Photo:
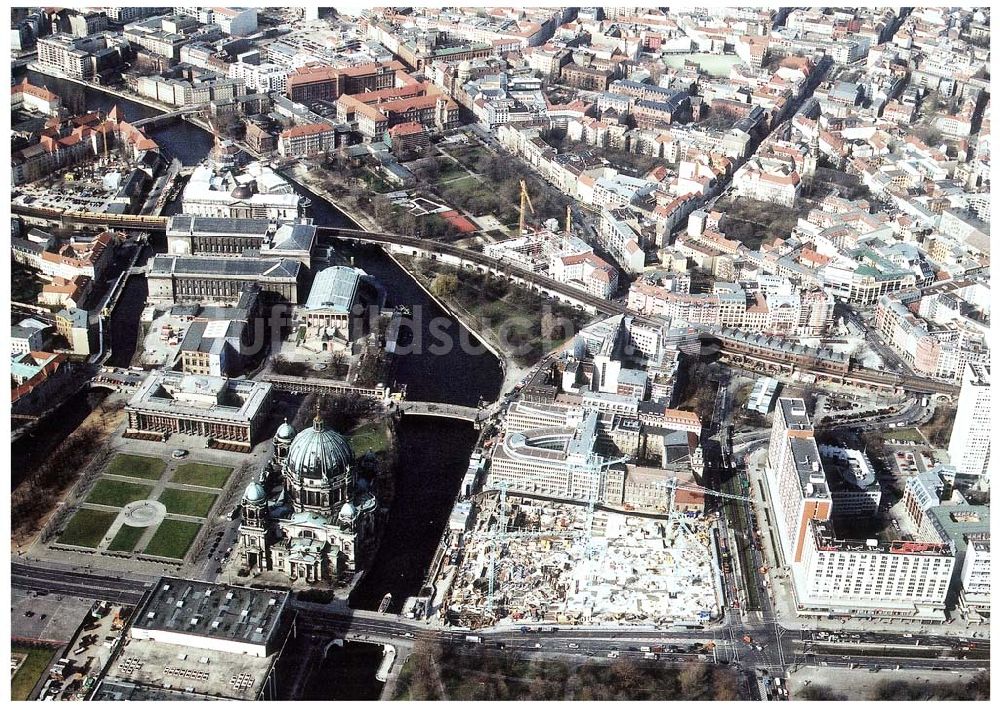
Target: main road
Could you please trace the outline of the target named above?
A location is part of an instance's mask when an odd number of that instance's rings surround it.
[[[919,669],[987,669],[990,641],[938,636],[909,637],[905,634],[883,632],[819,637],[817,633],[785,629],[765,614],[749,613],[745,620],[729,618],[727,622],[696,629],[637,627],[560,627],[557,631],[523,633],[519,626],[503,626],[475,631],[438,627],[396,616],[349,609],[344,603],[318,604],[292,598],[298,628],[350,639],[390,643],[407,643],[420,640],[458,644],[467,643],[470,633],[481,639],[481,645],[495,651],[512,651],[544,656],[607,657],[609,653],[638,658],[645,655],[644,647],[664,646],[661,660],[690,660],[701,654],[707,660],[733,665],[752,675],[761,669],[782,676],[789,667],[812,665],[880,667],[898,666]],[[141,604],[156,579],[149,577],[124,578],[67,567],[48,566],[14,560],[11,565],[12,587],[40,594],[52,593],[133,605]],[[752,636],[749,645],[743,641],[743,635]]]

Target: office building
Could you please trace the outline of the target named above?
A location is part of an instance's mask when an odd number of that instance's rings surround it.
[[[88,79],[121,66],[130,51],[128,41],[112,33],[105,33],[84,37],[76,37],[61,33],[38,39],[38,61],[45,70],[52,70],[71,78]]]
[[[284,157],[298,156],[302,157],[309,156],[332,149],[336,146],[336,132],[332,125],[325,123],[310,124],[295,126],[284,131],[278,136],[278,153]]]
[[[869,475],[863,459],[840,449],[826,449],[835,466],[845,466],[842,477],[853,479],[840,490],[828,480],[802,398],[780,398],[777,402],[768,453],[767,482],[774,506],[783,563],[790,568],[797,611],[801,615],[879,617],[898,617],[943,621],[945,604],[956,560],[953,543],[945,541],[895,541],[881,537],[853,540],[838,535],[831,520],[861,514],[874,503],[873,492],[866,483]],[[833,506],[838,502],[845,507],[844,514],[836,513]]]
[[[989,616],[991,601],[991,570],[990,541],[987,533],[984,539],[971,540],[968,545],[961,575],[960,606],[981,616]]]
[[[948,446],[949,462],[956,468],[959,475],[977,478],[980,486],[988,490],[989,484],[990,440],[992,428],[991,415],[990,368],[988,364],[970,364],[966,365],[950,440]]]

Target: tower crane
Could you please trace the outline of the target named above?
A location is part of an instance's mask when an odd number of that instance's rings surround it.
[[[674,515],[675,496],[678,489],[698,493],[712,495],[716,497],[746,501],[752,501],[752,497],[721,492],[693,483],[681,483],[676,476],[665,483],[667,498],[667,511],[670,516]]]
[[[535,215],[535,210],[531,202],[526,183],[523,179],[520,182],[520,205],[519,236],[524,234],[526,226],[526,209],[530,209],[531,213]]]

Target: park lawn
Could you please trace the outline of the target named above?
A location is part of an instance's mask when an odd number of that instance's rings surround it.
[[[105,478],[101,478],[95,485],[85,501],[92,503],[117,507],[122,507],[133,501],[147,499],[152,489],[152,485],[126,482]]]
[[[186,463],[178,466],[172,477],[171,481],[175,483],[200,486],[220,489],[224,487],[232,472],[232,468],[221,466],[198,463]]]
[[[200,523],[178,520],[164,519],[160,524],[157,530],[144,550],[146,554],[178,559],[182,559],[187,552],[197,535],[201,527]]]
[[[886,442],[890,442],[894,440],[903,441],[912,441],[920,443],[924,443],[924,438],[917,429],[911,428],[888,429],[883,432],[883,437]]]
[[[389,442],[385,425],[380,422],[373,422],[358,427],[350,436],[350,445],[357,455],[363,455],[370,450],[377,453],[387,450],[389,446]]]
[[[447,151],[456,159],[471,170],[475,172],[479,160],[489,155],[487,151],[480,147],[457,147],[447,146]]]
[[[110,511],[81,508],[74,515],[58,539],[60,543],[86,547],[96,548],[102,540],[119,513]]]
[[[49,648],[12,644],[11,649],[12,653],[24,653],[27,657],[13,676],[11,682],[11,699],[15,701],[25,701],[49,665],[56,651]]]
[[[117,454],[112,460],[106,473],[111,474],[143,479],[158,480],[166,469],[166,462],[161,459],[144,456],[125,454]]]
[[[467,175],[466,171],[462,166],[445,157],[440,157],[438,161],[440,172],[437,179],[440,181],[446,180],[463,175]]]
[[[140,527],[134,527],[123,524],[109,545],[107,550],[114,551],[133,551],[140,538],[141,538],[146,528]]]
[[[189,516],[206,517],[215,503],[216,495],[212,493],[184,490],[172,488],[165,488],[158,499],[164,505],[168,513]]]

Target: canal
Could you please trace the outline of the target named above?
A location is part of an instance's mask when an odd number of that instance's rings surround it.
[[[402,419],[399,429],[400,460],[394,501],[376,558],[350,599],[352,607],[375,610],[386,592],[393,595],[393,610],[398,610],[404,598],[418,593],[449,514],[477,435],[471,423],[445,418],[411,417]],[[406,385],[408,398],[474,406],[482,398],[490,402],[499,396],[503,375],[499,360],[479,344],[476,338],[438,306],[411,277],[378,247],[342,248],[342,255],[384,283],[389,303],[409,305],[414,315],[414,340],[422,338],[423,345],[400,357],[394,374],[398,383]],[[373,677],[378,664],[364,649],[351,647],[327,657],[330,673],[342,671],[354,679],[338,685],[336,681],[310,688],[311,699],[371,699]],[[115,347],[110,365],[127,366],[134,353],[140,325],[139,320],[147,292],[144,278],[131,278],[112,316],[109,329]],[[213,137],[188,122],[178,122],[149,132],[152,138],[186,165],[198,164],[212,150]],[[89,110],[108,110],[116,104],[122,107],[127,118],[132,120],[156,114],[154,109],[68,82],[27,72],[31,82],[74,97]],[[64,438],[73,420],[82,421],[99,400],[82,394],[68,401],[59,414],[60,425],[41,429],[53,444]],[[331,204],[302,188],[297,188],[312,200],[310,214],[318,225],[351,228],[359,227]],[[432,327],[456,344],[450,348],[429,348],[429,344],[446,339],[432,332]],[[151,251],[162,250],[163,244],[153,243]]]

